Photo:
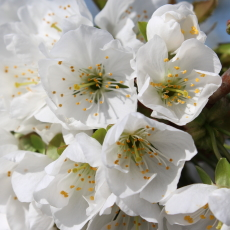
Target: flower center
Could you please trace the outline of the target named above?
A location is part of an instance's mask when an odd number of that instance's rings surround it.
[[[146,126],[145,128],[141,128],[137,130],[133,133],[132,134],[126,133],[122,133],[122,134],[116,144],[119,146],[119,151],[117,157],[117,158],[114,162],[114,164],[124,166],[127,168],[129,167],[128,163],[128,159],[131,158],[136,164],[139,168],[141,172],[145,173],[149,171],[147,163],[144,158],[144,155],[155,161],[159,166],[164,165],[168,171],[169,167],[166,162],[168,161],[172,163],[173,159],[169,158],[162,153],[156,148],[153,145],[148,139],[149,135],[150,137],[153,131],[154,132],[155,128],[153,127]]]
[[[79,72],[79,77],[81,78],[81,82],[78,84],[74,84],[73,89],[73,95],[87,97],[85,100],[90,103],[91,103],[88,108],[84,108],[83,110],[85,111],[89,109],[94,105],[92,104],[103,104],[105,100],[105,94],[113,91],[121,94],[125,94],[119,89],[124,88],[130,88],[122,83],[125,83],[122,81],[117,81],[113,78],[112,77],[113,73],[107,72],[102,64],[97,64],[95,68],[91,66],[86,69],[80,69]],[[130,97],[130,95],[125,95],[126,97]],[[75,104],[80,104],[80,101]]]
[[[94,200],[95,186],[95,176],[97,168],[91,167],[89,164],[85,163],[75,163],[71,162],[70,164],[74,166],[73,168],[69,168],[67,171],[71,179],[71,183],[69,183],[69,187],[66,188],[60,191],[60,194],[64,196],[66,198],[75,191],[76,192],[83,191],[83,189],[86,196],[90,195],[89,196],[89,200]],[[69,159],[65,159],[65,163],[67,160]]]
[[[219,225],[218,221],[214,216],[210,210],[208,204],[206,204],[206,205],[199,209],[195,212],[193,214],[184,216],[184,220],[191,224],[193,224],[195,220],[199,220],[200,218],[200,221],[204,220],[208,220],[210,221],[206,227],[207,230],[211,229],[216,226],[216,229],[219,229],[217,228],[218,226],[216,225]]]

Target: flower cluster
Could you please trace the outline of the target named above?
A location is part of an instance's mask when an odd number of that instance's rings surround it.
[[[192,136],[181,127],[191,122],[200,115],[210,96],[218,89],[222,82],[219,75],[221,64],[215,52],[204,44],[207,36],[200,29],[197,18],[190,3],[182,2],[171,6],[166,0],[108,0],[106,5],[94,20],[83,0],[13,0],[0,2],[0,33],[0,134],[0,178],[0,229],[5,230],[104,230],[108,229],[135,230],[157,229],[161,230],[230,229],[229,207],[230,183],[222,183],[218,176],[216,184],[197,184],[177,189],[180,176],[186,162],[190,160],[198,153]],[[146,114],[140,109],[145,107],[152,114]],[[230,163],[222,162],[228,168]]]

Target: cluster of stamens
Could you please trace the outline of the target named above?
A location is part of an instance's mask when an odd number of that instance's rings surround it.
[[[214,221],[212,225],[207,225],[205,229],[208,230],[214,228],[212,227],[216,227],[216,229],[219,229],[217,225],[219,225],[218,221],[211,212],[207,203],[206,205],[199,209],[194,213],[193,214],[184,216],[184,220],[189,223],[192,224],[195,222],[193,221],[198,219],[196,218],[200,218],[200,220],[203,220],[207,219],[211,221],[213,220]]]
[[[93,200],[94,200],[94,196],[91,194],[94,193],[95,185],[95,176],[97,168],[91,167],[89,164],[85,163],[74,163],[74,167],[67,170],[67,173],[70,174],[75,174],[74,179],[75,182],[74,183],[69,185],[69,188],[60,191],[60,194],[64,196],[65,198],[69,197],[69,192],[67,191],[70,191],[74,189],[77,191],[80,191],[84,188],[82,187],[87,188],[87,189],[90,195],[91,193],[90,199]],[[65,163],[67,160],[69,159],[65,159]]]
[[[127,229],[131,229],[131,228],[135,227],[135,230],[139,230],[141,228],[146,227],[150,230],[151,229],[155,229],[157,228],[157,224],[152,223],[148,223],[146,220],[141,218],[142,217],[137,216],[133,217],[134,216],[130,216],[121,211],[118,207],[116,212],[115,213],[115,217],[111,220],[113,220],[111,223],[107,224],[106,229],[114,229],[114,227],[123,226]],[[147,227],[146,225],[147,222]]]
[[[172,75],[172,71],[168,71],[168,73],[165,77],[165,78],[164,82],[157,83],[151,82],[150,83],[151,86],[153,86],[161,97],[162,101],[168,106],[170,106],[180,104],[185,104],[187,100],[191,98],[191,97],[186,89],[188,88],[187,81],[189,80],[186,76],[187,70],[179,70],[182,69],[178,66],[174,66],[174,68],[173,72],[177,71],[177,73],[173,74]],[[200,89],[196,89],[192,92],[196,93],[200,93]],[[197,77],[194,81],[198,82],[201,80]],[[194,87],[195,85],[196,84],[192,83],[191,82],[190,87]],[[204,77],[206,75],[204,74],[197,73],[200,74],[200,77]],[[163,60],[165,61],[163,62],[167,62],[170,60],[167,58]]]
[[[149,172],[148,166],[143,156],[146,155],[151,159],[157,162],[158,165],[160,166],[164,165],[166,170],[169,170],[170,168],[166,162],[172,162],[173,160],[174,159],[170,159],[153,146],[153,145],[148,139],[148,137],[152,135],[152,131],[153,133],[155,129],[156,128],[147,126],[145,128],[141,128],[137,130],[133,133],[132,134],[126,133],[122,133],[122,134],[119,139],[120,140],[115,143],[119,146],[119,152],[118,150],[117,158],[114,162],[114,164],[122,166],[128,169],[129,165],[127,162],[129,162],[129,158],[131,158],[139,168],[140,172],[144,174]],[[150,179],[150,177],[148,177],[144,176],[144,179]]]
[[[124,81],[117,81],[111,76],[114,75],[110,72],[106,72],[104,66],[101,64],[96,64],[96,67],[89,66],[87,69],[80,69],[79,71],[79,75],[81,83],[79,84],[74,84],[73,89],[74,89],[73,94],[75,96],[80,97],[78,102],[76,102],[76,106],[81,104],[81,96],[88,97],[85,100],[89,103],[89,107],[83,108],[83,111],[89,110],[91,108],[96,104],[98,105],[98,109],[99,109],[99,105],[104,103],[105,99],[105,95],[104,94],[111,91],[114,91],[127,97],[131,97],[130,96],[129,94],[123,94],[125,93],[119,89],[122,88],[128,88],[128,86],[124,85]],[[72,70],[74,70],[73,67]]]

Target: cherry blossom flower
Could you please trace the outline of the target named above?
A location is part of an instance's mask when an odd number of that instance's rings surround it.
[[[152,39],[155,35],[159,35],[165,42],[167,46],[169,52],[172,52],[178,49],[184,41],[191,38],[195,38],[200,41],[204,43],[206,36],[200,29],[198,24],[198,20],[193,10],[193,6],[187,2],[184,2],[173,5],[168,4],[161,7],[156,10],[153,14],[147,26],[147,36],[148,40]]]
[[[81,26],[79,29],[66,33],[51,51],[49,59],[39,61],[40,73],[43,85],[49,97],[48,104],[51,109],[59,119],[66,123],[80,123],[90,127],[105,127],[109,124],[114,123],[120,118],[124,116],[128,113],[136,110],[136,94],[131,77],[132,70],[130,66],[130,61],[133,57],[132,52],[123,48],[117,40],[114,40],[108,32],[91,27],[85,26]]]
[[[110,188],[113,193],[121,198],[124,198],[138,193],[140,197],[152,203],[157,202],[161,200],[176,189],[176,187],[184,161],[189,160],[196,154],[196,149],[190,135],[174,128],[150,119],[139,113],[131,113],[111,127],[106,136],[103,145],[103,159],[104,163],[107,167],[106,173],[106,177]]]
[[[175,57],[170,60],[168,58],[168,53],[165,42],[159,36],[155,35],[150,41],[140,48],[137,54],[136,66],[137,72],[137,82],[139,90],[139,100],[147,107],[153,110],[151,116],[158,118],[166,119],[178,125],[184,125],[197,117],[207,103],[208,99],[218,88],[221,84],[221,79],[218,74],[221,68],[220,62],[217,56],[212,50],[196,39],[189,39],[184,42],[179,49]],[[149,55],[145,56],[147,52]]]
[[[226,230],[230,229],[230,221],[228,213],[229,193],[229,189],[223,188],[219,188],[215,185],[197,184],[193,184],[179,189],[175,191],[173,195],[166,200],[165,207],[162,212],[167,221],[168,230],[173,229],[189,230],[202,229],[210,229],[212,230],[217,229]],[[163,230],[162,221],[158,230]],[[225,206],[223,209],[223,205]]]
[[[98,26],[102,29],[109,31],[113,36],[121,41],[123,45],[128,46],[136,50],[143,45],[144,39],[140,32],[138,28],[138,21],[148,21],[154,11],[159,7],[167,3],[167,0],[144,0],[140,1],[136,0],[109,0],[101,12],[95,17],[95,21]]]
[[[101,160],[101,146],[99,142],[83,133],[78,133],[75,138],[75,141],[70,144],[56,161],[47,166],[45,170],[47,174],[38,185],[35,191],[34,196],[35,200],[41,204],[49,205],[53,216],[58,227],[64,230],[76,229],[80,229],[99,211],[105,200],[104,196],[106,192],[106,187],[104,186],[105,180]],[[109,191],[107,196],[111,195]]]

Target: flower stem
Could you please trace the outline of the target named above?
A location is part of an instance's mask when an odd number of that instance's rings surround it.
[[[220,141],[217,141],[217,144],[219,148],[224,154],[228,160],[229,162],[230,160],[230,154],[226,149],[221,143]]]
[[[208,132],[211,139],[211,141],[214,153],[218,160],[222,157],[221,156],[218,149],[215,135],[213,130],[209,125],[205,125],[206,128]]]
[[[227,131],[223,129],[217,128],[216,128],[218,131],[230,137],[230,132]]]
[[[230,150],[230,146],[226,144],[224,144],[224,146],[225,148]]]

